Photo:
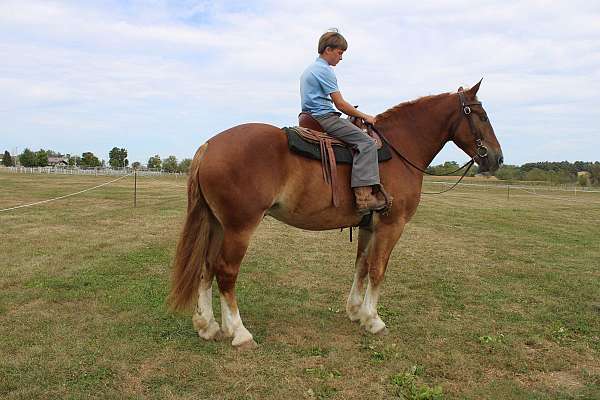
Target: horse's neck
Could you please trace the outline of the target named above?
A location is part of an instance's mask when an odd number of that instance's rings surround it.
[[[437,99],[431,100],[424,104],[409,104],[397,110],[397,114],[388,120],[383,122],[381,127],[382,131],[388,134],[388,138],[408,160],[423,168],[427,167],[448,141],[452,115],[455,110],[451,105],[450,95]]]

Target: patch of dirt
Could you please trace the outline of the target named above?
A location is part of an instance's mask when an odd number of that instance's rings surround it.
[[[41,299],[34,299],[34,300],[19,304],[12,307],[8,309],[7,316],[20,316],[24,314],[38,313],[46,308],[46,302]]]
[[[535,374],[530,377],[531,381],[537,383],[542,384],[543,386],[555,389],[567,389],[571,391],[574,390],[581,389],[584,385],[580,380],[578,376],[573,373],[569,371],[553,371],[555,372],[539,373]]]

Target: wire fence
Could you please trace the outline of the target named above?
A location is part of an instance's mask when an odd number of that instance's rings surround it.
[[[559,201],[566,204],[595,205],[600,204],[600,191],[594,188],[573,186],[572,187],[532,186],[495,182],[490,184],[480,183],[460,183],[455,190],[445,193],[450,197],[457,196],[475,198],[477,189],[487,193],[494,193],[495,196],[502,196],[508,201],[517,199],[532,198],[536,198],[540,200],[550,200]],[[424,186],[429,185],[442,185],[442,188],[453,186],[453,182],[441,181],[424,181]]]
[[[487,190],[496,189],[502,189],[506,190],[508,188],[518,190],[526,190],[535,193],[538,191],[552,191],[574,193],[600,193],[600,188],[589,187],[571,186],[562,185],[560,186],[538,185],[530,185],[510,183],[506,183],[502,181],[497,181],[493,183],[469,183],[463,182],[459,183],[458,187],[474,187],[483,188]],[[447,186],[453,185],[453,182],[449,181],[435,181],[425,180],[423,184],[433,184]]]
[[[137,177],[145,177],[160,183],[168,183],[164,180],[158,178],[162,176],[181,177],[183,179],[170,182],[174,187],[185,188],[185,174],[173,173],[167,173],[160,171],[137,171],[129,169],[69,169],[41,167],[8,167],[1,169],[13,173],[87,175],[110,175],[119,177],[104,183],[72,193],[48,199],[1,209],[0,213],[40,205],[85,193],[108,185],[130,176],[134,176],[134,208],[137,200]],[[575,186],[570,188],[545,186],[530,186],[497,182],[491,183],[470,183],[462,182],[457,185],[456,189],[443,195],[474,197],[474,192],[466,193],[460,189],[478,188],[486,192],[493,191],[505,191],[507,201],[512,197],[534,196],[540,198],[570,202],[600,204],[600,190],[584,187],[579,188]],[[446,188],[452,186],[454,182],[446,181],[438,181],[424,180],[423,185],[441,185]]]
[[[47,203],[66,198],[81,194],[110,184],[125,178],[132,175],[131,173],[120,177],[104,183],[82,190],[72,193],[57,197],[35,202],[24,204],[3,209],[0,209],[0,213],[17,209],[30,207]]]

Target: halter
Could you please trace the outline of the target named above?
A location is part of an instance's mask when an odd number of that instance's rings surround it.
[[[471,133],[475,139],[476,149],[476,155],[481,158],[485,158],[488,154],[488,150],[486,146],[482,144],[483,139],[482,138],[481,133],[474,124],[474,122],[471,117],[472,111],[470,106],[477,105],[481,107],[482,103],[478,101],[475,101],[467,103],[465,100],[464,90],[461,85],[458,90],[459,98],[463,114],[467,119],[469,123]]]

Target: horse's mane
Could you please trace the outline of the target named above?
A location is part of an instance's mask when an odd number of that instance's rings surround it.
[[[392,107],[376,116],[377,123],[382,123],[386,121],[394,119],[396,117],[405,113],[410,113],[415,107],[420,106],[426,108],[432,102],[446,96],[450,95],[450,93],[441,93],[443,94],[432,95],[420,97],[414,100],[404,102]]]

